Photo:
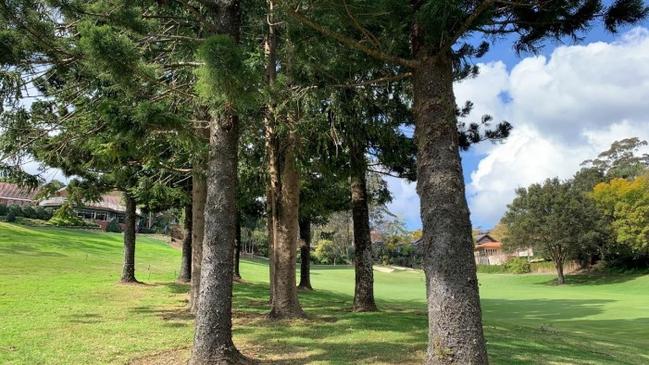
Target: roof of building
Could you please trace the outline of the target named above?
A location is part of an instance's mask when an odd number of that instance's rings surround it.
[[[17,185],[12,183],[0,182],[0,198],[5,199],[11,200],[30,201],[34,201],[34,198],[38,192],[38,189],[23,188]]]
[[[118,191],[114,191],[101,195],[101,200],[94,202],[84,202],[84,207],[86,208],[110,211],[118,213],[124,213],[126,209],[122,199],[122,193]],[[55,196],[44,200],[38,205],[49,207],[54,207],[61,206],[66,200],[66,193],[62,191],[59,191],[59,196]]]
[[[488,234],[481,234],[476,237],[476,243],[480,243],[485,241],[492,242],[498,242],[497,240],[492,237],[487,233]]]
[[[475,246],[474,251],[481,249],[501,249],[502,247],[502,243],[499,241],[493,241],[481,244]]]

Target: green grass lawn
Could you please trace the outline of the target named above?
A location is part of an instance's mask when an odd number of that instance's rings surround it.
[[[179,252],[162,242],[139,236],[137,250],[137,277],[147,285],[117,285],[121,268],[121,235],[117,234],[48,228],[36,228],[0,223],[0,364],[77,364],[172,363],[186,359],[193,332],[192,317],[185,311],[187,286],[174,283],[180,259]],[[267,268],[263,263],[244,261],[241,270],[246,283],[235,285],[235,341],[244,353],[274,364],[356,364],[421,363],[426,347],[426,315],[423,274],[419,271],[375,272],[376,295],[382,311],[378,313],[352,313],[353,270],[346,267],[313,269],[312,279],[316,292],[300,293],[300,300],[309,316],[308,320],[275,323],[267,320]],[[490,357],[493,364],[649,364],[649,276],[569,277],[569,284],[561,287],[553,285],[551,275],[481,274],[480,281],[486,335]]]

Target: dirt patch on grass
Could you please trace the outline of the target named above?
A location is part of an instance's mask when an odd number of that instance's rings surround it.
[[[274,349],[278,353],[269,353],[268,350],[260,346],[256,346],[248,344],[240,344],[236,347],[246,356],[254,360],[256,364],[263,365],[286,365],[309,364],[309,356],[313,354],[306,351],[296,353],[294,348],[286,349],[288,351],[278,351]],[[186,365],[191,355],[191,347],[180,348],[159,352],[132,359],[126,365]]]
[[[304,365],[316,362],[327,361],[317,350],[303,348],[287,347],[283,348],[276,346],[272,348],[266,348],[245,343],[240,343],[237,346],[244,355],[254,360],[256,364],[263,365]],[[191,355],[191,347],[184,347],[151,354],[136,358],[129,361],[126,365],[186,365]],[[405,358],[400,360],[399,363],[405,365],[414,365],[420,363],[423,356],[423,352],[418,352],[416,358]],[[374,359],[366,359],[360,363],[380,365],[386,365],[390,363]]]
[[[189,359],[190,355],[190,347],[184,347],[155,353],[136,358],[129,361],[126,365],[177,365],[186,364]]]

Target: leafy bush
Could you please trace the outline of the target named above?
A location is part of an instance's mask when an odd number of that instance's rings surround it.
[[[7,207],[7,215],[11,214],[9,213],[13,214],[14,217],[18,217],[22,216],[22,210],[20,206],[16,205],[11,205]]]
[[[36,217],[34,218],[44,220],[48,220],[52,218],[52,212],[50,209],[46,209],[42,207],[39,206],[35,208]]]
[[[5,218],[6,222],[10,222],[11,223],[16,221],[16,215],[14,211],[13,210],[9,210]]]
[[[22,217],[28,218],[35,219],[37,218],[37,214],[35,209],[31,206],[25,206],[21,208],[22,212]]]
[[[79,217],[75,213],[71,205],[66,203],[61,206],[60,208],[55,211],[52,217],[49,221],[52,225],[59,226],[86,226],[87,224]]]
[[[504,266],[506,271],[510,273],[518,274],[531,273],[531,266],[529,262],[524,258],[516,257],[510,259],[506,262]]]
[[[113,218],[107,225],[105,229],[106,232],[113,232],[118,233],[122,232],[121,228],[118,222],[117,218]]]
[[[42,207],[38,206],[37,207],[29,206],[10,205],[8,206],[4,205],[0,205],[0,216],[6,216],[11,212],[13,217],[20,217],[32,219],[37,219],[48,220],[52,217],[52,213]]]
[[[345,247],[341,245],[337,245],[335,241],[330,240],[322,239],[317,242],[313,257],[318,261],[316,262],[323,264],[343,264],[347,263],[348,253]]]

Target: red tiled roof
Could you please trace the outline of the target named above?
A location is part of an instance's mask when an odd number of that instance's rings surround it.
[[[498,241],[492,241],[494,242],[489,242],[475,246],[474,251],[476,251],[480,249],[501,249],[502,247],[502,243]]]
[[[15,184],[10,183],[0,182],[0,197],[5,199],[12,200],[33,201],[35,196],[38,192],[38,189],[34,189],[22,188]]]

